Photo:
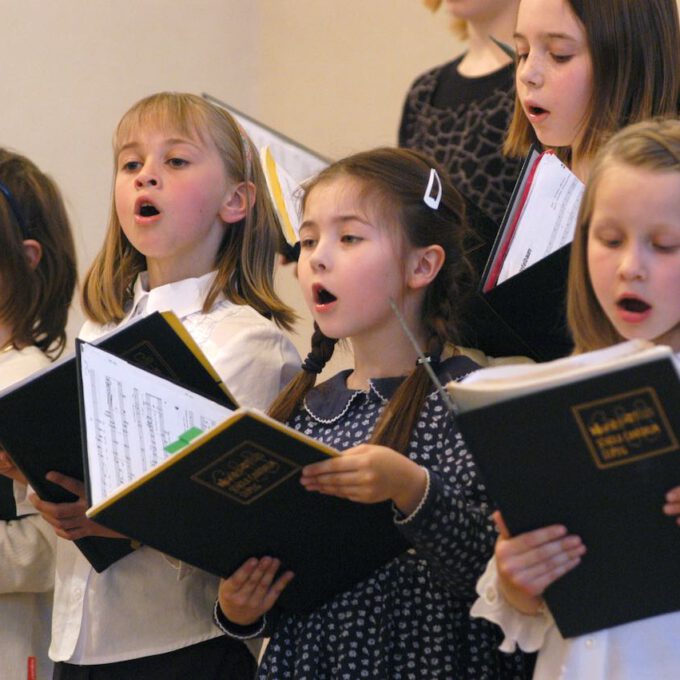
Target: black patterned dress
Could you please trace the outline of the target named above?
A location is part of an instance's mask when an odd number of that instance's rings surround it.
[[[467,217],[474,235],[466,250],[477,275],[481,277],[521,167],[521,159],[509,159],[502,154],[502,147],[514,108],[514,66],[510,64],[488,75],[472,78],[464,77],[457,71],[463,56],[428,71],[416,79],[406,96],[399,132],[399,146],[421,151],[431,157],[447,170],[453,184],[465,198]],[[478,296],[472,296],[467,305],[460,307],[460,344],[481,349],[494,356],[518,353],[514,340],[508,340],[498,326],[498,319]]]
[[[413,514],[405,518],[395,512],[395,522],[413,548],[374,572],[372,576],[308,614],[294,614],[275,609],[267,614],[266,632],[272,635],[257,677],[281,680],[357,680],[361,678],[399,680],[480,680],[525,678],[524,656],[499,653],[500,631],[486,620],[469,618],[469,609],[476,596],[474,587],[492,553],[496,533],[489,518],[488,500],[473,461],[437,392],[429,396],[408,448],[408,456],[429,470],[429,482],[424,500]],[[341,450],[367,441],[384,404],[401,382],[401,378],[374,379],[366,392],[346,388],[347,370],[309,392],[302,410],[289,422],[292,427]],[[458,356],[444,362],[440,368],[440,380],[458,379],[477,367],[469,359]],[[246,630],[231,625],[218,613],[218,622],[231,635],[246,637]],[[249,633],[262,632],[264,626],[256,624]]]

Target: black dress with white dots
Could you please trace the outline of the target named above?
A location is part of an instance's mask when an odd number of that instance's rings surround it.
[[[525,678],[525,659],[521,654],[507,655],[498,651],[502,634],[493,624],[482,619],[471,619],[468,612],[476,596],[474,587],[492,553],[495,536],[488,500],[475,466],[438,392],[431,392],[409,443],[408,456],[429,470],[429,482],[424,500],[413,514],[405,518],[395,511],[395,521],[413,548],[374,572],[372,576],[308,614],[292,614],[278,609],[268,613],[267,631],[272,636],[258,673],[258,678],[309,680],[405,679],[480,680]],[[385,403],[400,384],[401,378],[374,379],[366,392],[346,388],[347,370],[309,392],[303,407],[288,424],[300,431],[341,450],[366,442]],[[457,356],[442,363],[439,368],[441,382],[462,377],[477,367],[469,359]],[[239,637],[244,632],[218,614],[220,626]]]

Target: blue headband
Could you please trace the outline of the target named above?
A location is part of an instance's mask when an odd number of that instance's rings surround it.
[[[22,234],[23,240],[30,238],[29,230],[27,228],[20,208],[9,188],[4,183],[0,181],[0,191],[5,197],[9,205]]]

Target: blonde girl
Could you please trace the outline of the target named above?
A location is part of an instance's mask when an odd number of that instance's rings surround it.
[[[228,112],[190,94],[160,93],[141,100],[122,117],[114,136],[114,181],[113,204],[105,243],[84,280],[83,307],[89,318],[79,335],[87,341],[137,316],[170,309],[179,316],[241,405],[266,408],[300,363],[297,354],[278,326],[288,329],[294,316],[273,291],[273,271],[278,229],[255,148]],[[142,547],[98,575],[70,541],[88,535],[112,535],[84,516],[87,504],[82,483],[54,472],[48,477],[79,496],[79,502],[55,505],[35,499],[35,504],[60,536],[57,551],[57,576],[51,656],[57,663],[54,677],[61,678],[246,678],[252,675],[254,660],[242,643],[226,638],[212,624],[210,613],[218,583],[216,577],[172,562],[156,551]]]
[[[639,338],[670,346],[680,353],[680,137],[680,119],[641,122],[619,131],[601,151],[593,163],[581,210],[571,256],[567,310],[578,352],[599,349],[627,339]],[[539,651],[534,680],[638,680],[675,677],[680,666],[678,639],[680,612],[665,614],[570,639],[562,638],[540,596],[548,585],[579,565],[587,547],[564,526],[549,526],[511,538],[497,514],[501,536],[495,548],[495,556],[478,586],[479,597],[472,612],[500,624],[506,636],[502,649],[511,650],[517,645],[526,651]],[[680,523],[680,485],[659,500],[659,510]],[[680,480],[668,480],[670,485]]]

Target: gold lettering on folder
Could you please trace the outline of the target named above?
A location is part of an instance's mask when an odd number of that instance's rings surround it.
[[[143,340],[131,347],[120,355],[121,357],[148,371],[164,377],[176,380],[178,379],[177,373],[167,361],[163,357],[151,342],[147,340]]]
[[[678,442],[655,390],[648,387],[573,406],[572,411],[582,435],[597,467],[603,469],[678,450]]]
[[[253,442],[244,441],[215,460],[210,464],[193,475],[191,479],[228,497],[239,504],[248,505],[273,489],[300,470],[301,466]]]

